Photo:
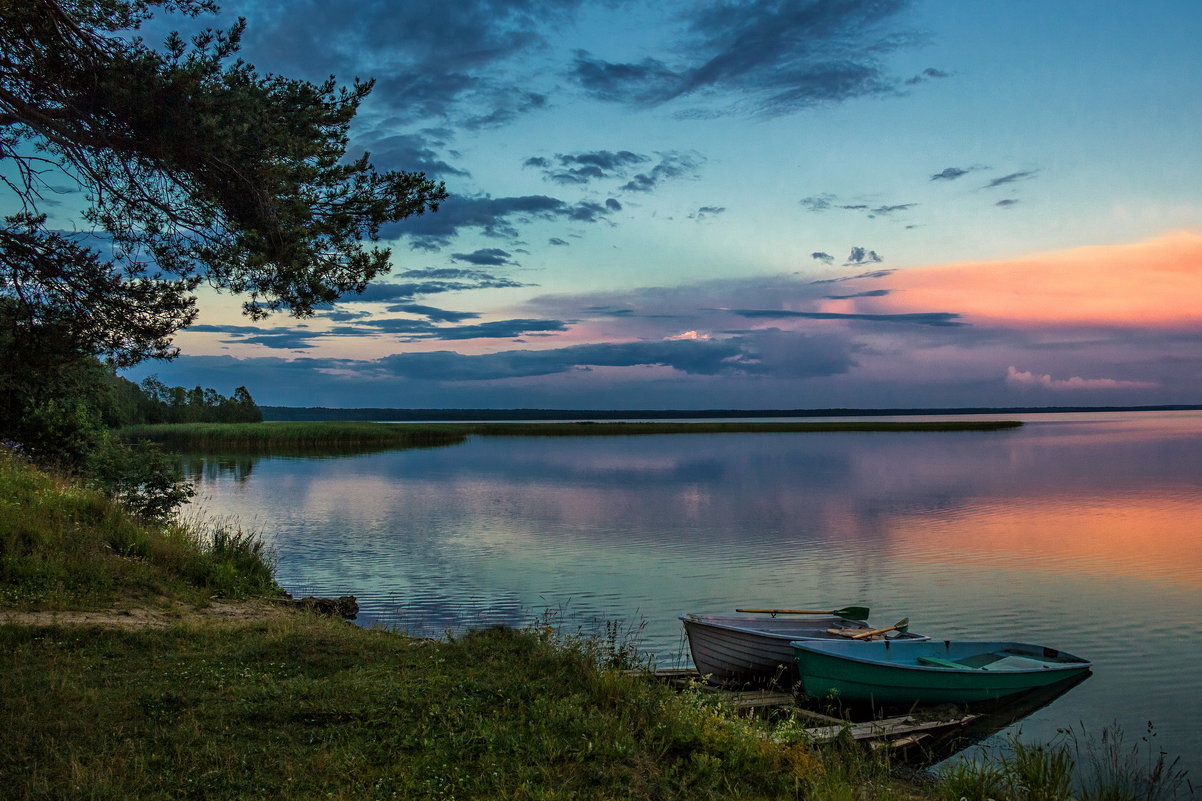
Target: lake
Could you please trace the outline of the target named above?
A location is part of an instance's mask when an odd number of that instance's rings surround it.
[[[817,609],[869,604],[873,623],[888,625],[908,616],[912,629],[935,637],[1026,641],[1058,647],[1094,661],[1094,676],[1019,724],[1025,738],[1046,741],[1060,728],[1083,724],[1094,731],[1117,721],[1133,742],[1154,722],[1157,745],[1180,757],[1198,785],[1202,764],[1202,412],[1008,415],[1026,422],[1022,428],[996,432],[743,434],[552,438],[473,438],[456,446],[321,458],[189,458],[200,492],[195,504],[213,517],[231,517],[261,532],[277,556],[279,581],[294,594],[357,595],[362,625],[384,624],[427,637],[494,623],[524,625],[550,610],[568,630],[600,631],[606,621],[621,621],[661,668],[689,664],[678,613],[727,613],[742,605]]]

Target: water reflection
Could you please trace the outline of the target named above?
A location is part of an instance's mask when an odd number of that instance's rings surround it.
[[[215,513],[258,522],[278,553],[280,580],[293,592],[360,596],[362,622],[393,625],[433,637],[463,627],[495,623],[522,624],[554,608],[572,625],[598,620],[648,621],[639,640],[665,667],[687,658],[676,615],[684,611],[721,613],[742,605],[829,608],[855,603],[873,606],[873,620],[911,619],[913,630],[948,637],[1044,642],[1094,660],[1096,677],[1026,720],[1024,731],[1043,738],[1080,719],[1103,725],[1120,718],[1135,732],[1154,719],[1164,744],[1180,753],[1202,754],[1202,738],[1182,706],[1202,692],[1202,678],[1188,667],[1202,662],[1202,526],[1202,414],[1037,416],[1021,430],[986,433],[740,434],[598,438],[476,438],[449,448],[360,454],[319,460],[269,457],[200,468],[202,504]]]

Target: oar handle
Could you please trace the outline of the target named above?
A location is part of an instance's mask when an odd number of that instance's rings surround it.
[[[878,629],[865,631],[852,635],[851,639],[859,640],[860,639],[865,639],[892,631],[897,630],[905,630],[908,626],[908,618],[900,621],[892,626]]]
[[[778,614],[833,614],[836,610],[803,610],[781,609],[738,608],[734,611],[742,613],[763,613],[775,615]]]

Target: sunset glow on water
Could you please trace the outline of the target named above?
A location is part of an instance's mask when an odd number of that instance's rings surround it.
[[[1161,744],[1196,764],[1202,749],[1191,706],[1202,691],[1202,636],[1202,412],[1031,416],[1021,429],[984,433],[745,434],[567,438],[475,438],[460,446],[323,459],[269,458],[243,462],[241,479],[217,470],[200,486],[204,508],[260,527],[278,554],[280,579],[294,593],[359,596],[362,624],[384,624],[428,636],[488,624],[524,625],[552,609],[568,629],[624,620],[661,667],[689,661],[676,615],[682,612],[725,613],[744,605],[826,608],[865,603],[883,625],[908,616],[912,630],[944,638],[1014,640],[1050,645],[1094,660],[1094,676],[1021,724],[1025,734],[1045,738],[1078,721],[1098,728],[1116,719],[1135,733],[1154,720]]]

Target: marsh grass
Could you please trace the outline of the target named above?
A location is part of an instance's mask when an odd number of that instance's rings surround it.
[[[200,604],[213,595],[233,598],[280,593],[273,578],[271,561],[258,536],[231,525],[208,530],[179,520],[162,523],[136,519],[111,498],[68,480],[41,471],[17,458],[0,455],[0,606],[53,609],[85,608],[134,599],[142,601],[175,598]]]
[[[203,423],[130,426],[120,431],[121,436],[130,440],[149,440],[174,450],[229,452],[302,452],[316,448],[355,451],[385,448],[430,447],[454,444],[463,440],[467,434],[437,427],[416,427],[366,422],[295,423],[278,422],[274,423]]]
[[[1066,730],[1067,739],[1081,769],[1079,781],[1081,801],[1163,801],[1195,794],[1186,770],[1179,768],[1180,757],[1171,757],[1157,745],[1155,728],[1150,720],[1143,734],[1135,741],[1129,741],[1123,730],[1116,724],[1105,728],[1096,736],[1082,727]]]
[[[149,440],[178,451],[297,453],[315,450],[351,452],[387,448],[435,447],[459,443],[470,436],[622,436],[668,434],[763,433],[998,431],[1022,425],[1016,421],[914,421],[728,422],[532,422],[426,423],[324,422],[288,422],[217,424],[177,424],[136,426],[122,429],[121,436],[133,440]]]
[[[1147,733],[1135,743],[1129,743],[1117,723],[1104,729],[1096,737],[1082,728],[1061,730],[1060,736],[1048,744],[1025,744],[1017,734],[1011,736],[1007,747],[1001,753],[952,764],[940,771],[939,795],[948,801],[1141,801],[1166,801],[1193,796],[1193,788],[1185,771],[1178,768],[1178,759],[1172,759],[1154,744],[1154,727],[1149,722]]]

